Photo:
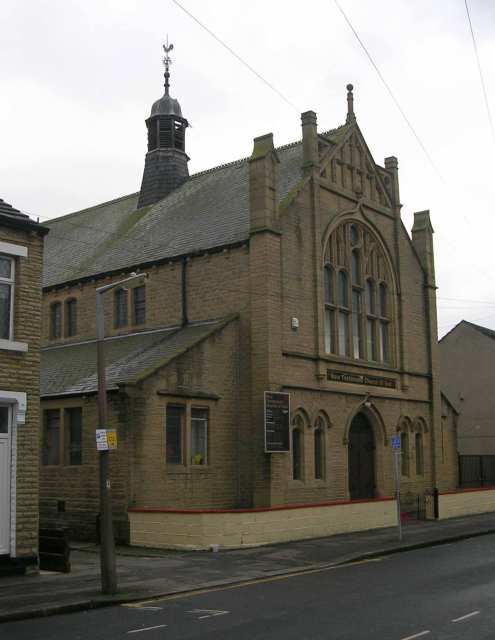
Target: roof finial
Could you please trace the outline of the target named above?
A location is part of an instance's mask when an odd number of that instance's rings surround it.
[[[165,74],[164,72],[165,82],[164,86],[165,88],[165,95],[169,96],[169,81],[170,75],[169,68],[172,63],[170,56],[169,58],[169,53],[173,48],[173,44],[169,45],[168,40],[168,33],[167,38],[166,45],[163,45],[163,49],[165,53],[165,57],[163,59],[163,63],[165,67]]]
[[[346,88],[348,92],[347,95],[348,111],[347,109],[346,125],[356,121],[356,118],[354,113],[353,100],[353,84],[348,84]]]

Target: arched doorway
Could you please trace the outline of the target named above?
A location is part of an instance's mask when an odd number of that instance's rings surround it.
[[[350,427],[348,443],[348,456],[349,490],[351,499],[365,499],[374,497],[375,481],[375,468],[374,453],[375,447],[373,431],[371,426],[368,420],[364,414],[358,413],[353,419]]]

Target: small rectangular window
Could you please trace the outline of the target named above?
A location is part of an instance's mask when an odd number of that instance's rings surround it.
[[[198,465],[202,465],[207,464],[207,451],[208,429],[208,409],[199,409],[191,408],[191,464]]]
[[[57,339],[61,337],[62,319],[62,308],[60,302],[56,302],[51,305],[50,310],[51,315],[50,320],[50,331],[52,339]]]
[[[60,412],[57,408],[53,410],[46,410],[44,414],[44,427],[43,450],[43,465],[56,465],[60,464]]]
[[[125,289],[116,289],[114,296],[114,323],[116,328],[126,327],[128,323],[128,291]]]
[[[66,328],[66,337],[74,337],[77,333],[77,302],[74,298],[66,302],[66,316],[65,320]]]
[[[66,460],[69,465],[82,465],[82,409],[79,407],[65,409],[65,417],[64,421],[65,425],[65,438]]]
[[[132,290],[133,292],[133,324],[137,325],[145,323],[146,297],[145,299],[145,285],[136,287]]]
[[[13,259],[4,256],[0,256],[0,338],[6,340],[12,340],[13,324],[13,304],[14,282],[14,263]]]
[[[169,464],[182,464],[182,449],[184,422],[185,411],[183,406],[176,406],[168,405],[166,411],[166,462]]]

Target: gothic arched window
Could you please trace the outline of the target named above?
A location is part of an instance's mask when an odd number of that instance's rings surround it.
[[[324,453],[325,449],[324,444],[324,424],[322,418],[318,417],[315,423],[314,436],[314,473],[315,479],[324,479]]]
[[[388,262],[379,241],[370,229],[357,221],[342,223],[330,236],[324,254],[325,352],[359,360],[365,360],[389,364],[393,362],[391,338],[392,330],[392,280]]]
[[[295,480],[301,480],[302,478],[303,443],[304,431],[304,421],[301,415],[296,415],[293,421],[293,426],[291,434],[292,454],[292,478]]]

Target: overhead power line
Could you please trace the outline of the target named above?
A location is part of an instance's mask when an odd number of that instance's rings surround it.
[[[444,181],[442,175],[428,150],[409,119],[382,73],[348,17],[337,0],[334,0],[335,4],[359,43],[376,72],[399,111],[410,130],[423,151],[433,169],[441,180]]]
[[[485,82],[475,36],[467,0],[465,0],[465,7],[473,44],[475,54],[480,78],[484,99],[493,140],[495,144],[495,130],[492,116],[487,94]]]
[[[218,36],[188,10],[176,0],[172,0],[176,6],[177,6],[211,36],[223,47],[251,72],[281,98],[290,106],[299,113],[301,112],[289,99],[270,82],[267,80]]]

